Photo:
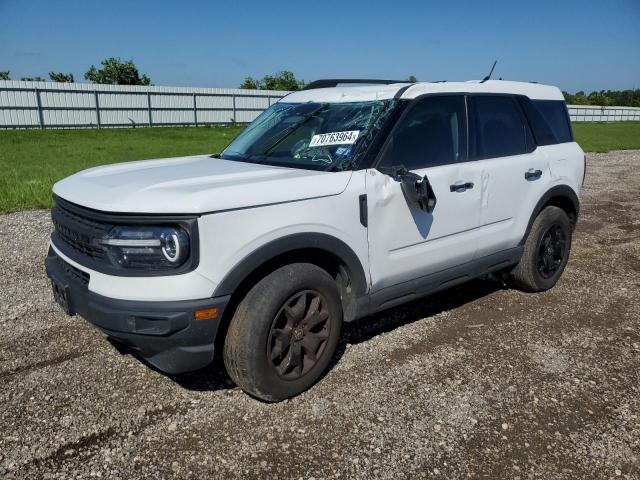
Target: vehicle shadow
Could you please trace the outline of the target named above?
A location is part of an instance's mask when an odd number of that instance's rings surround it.
[[[122,355],[131,355],[150,369],[170,379],[184,388],[194,391],[212,391],[225,390],[235,388],[235,384],[230,378],[227,373],[220,355],[216,354],[213,362],[205,367],[196,371],[175,375],[167,374],[148,362],[143,358],[132,348],[109,337],[105,339]]]
[[[377,336],[415,322],[464,305],[506,288],[503,284],[497,281],[481,280],[475,280],[407,303],[357,320],[344,325],[340,342],[330,366],[325,374],[337,364],[349,345],[356,345],[368,341]]]
[[[323,377],[338,363],[349,345],[359,344],[369,340],[376,336],[417,321],[458,307],[486,296],[505,288],[500,282],[476,280],[452,288],[357,320],[344,325],[340,341],[333,358]],[[226,372],[221,356],[217,353],[214,361],[208,366],[198,371],[177,375],[167,375],[170,379],[186,389],[196,391],[214,391],[235,388],[235,385]]]

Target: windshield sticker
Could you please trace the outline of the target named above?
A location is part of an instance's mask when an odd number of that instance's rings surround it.
[[[339,158],[347,158],[351,157],[352,151],[352,147],[350,146],[341,146],[335,149],[334,155]]]
[[[359,135],[360,131],[350,131],[336,132],[314,135],[309,143],[309,147],[315,147],[335,145],[346,145],[355,143]]]

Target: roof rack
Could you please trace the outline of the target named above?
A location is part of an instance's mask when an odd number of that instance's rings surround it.
[[[407,81],[399,80],[366,79],[320,79],[312,82],[306,85],[303,89],[304,90],[316,89],[321,88],[330,88],[335,87],[339,84],[381,84],[386,85],[398,83],[412,83]]]

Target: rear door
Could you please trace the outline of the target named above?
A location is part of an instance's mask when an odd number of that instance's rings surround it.
[[[367,172],[366,188],[368,200],[368,226],[371,274],[373,291],[438,272],[472,260],[477,246],[475,236],[480,220],[480,191],[481,171],[476,162],[467,162],[467,136],[466,103],[464,95],[427,96],[416,101],[399,121],[386,147],[378,169],[372,169]],[[438,200],[433,213],[427,213],[405,197],[400,181],[380,171],[393,166],[402,166],[421,177],[427,176]]]
[[[547,157],[543,149],[536,148],[536,144],[523,111],[516,97],[511,95],[492,95],[472,95],[468,97],[469,113],[471,131],[470,148],[470,156],[483,169],[481,187],[482,204],[480,212],[480,225],[476,257],[482,257],[517,246],[522,237],[533,208],[549,185],[550,171]]]

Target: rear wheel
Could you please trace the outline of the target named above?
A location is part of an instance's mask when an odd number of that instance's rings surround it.
[[[543,209],[535,220],[525,242],[523,255],[519,263],[513,270],[510,275],[511,282],[517,287],[525,291],[534,292],[544,291],[553,287],[561,276],[568,260],[571,244],[571,225],[568,216],[561,208],[550,206]]]
[[[276,401],[297,395],[315,383],[325,370],[335,351],[339,338],[342,320],[341,300],[334,280],[327,272],[312,264],[297,263],[285,266],[275,271],[258,282],[249,292],[239,305],[229,327],[224,346],[224,362],[230,376],[244,391],[263,400]]]

